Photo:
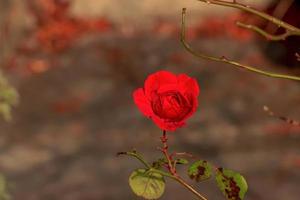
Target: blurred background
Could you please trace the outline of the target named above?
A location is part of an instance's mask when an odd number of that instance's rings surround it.
[[[185,51],[179,40],[180,21],[182,7],[188,7],[187,24],[187,38],[195,49],[217,56],[225,56],[242,63],[253,65],[266,70],[300,75],[300,63],[294,53],[300,52],[299,38],[293,37],[281,42],[270,42],[254,33],[234,26],[237,20],[257,25],[273,33],[281,33],[279,28],[259,19],[236,10],[190,0],[128,0],[124,1],[98,0],[0,0],[0,40],[1,44],[0,61],[2,77],[2,96],[7,96],[0,106],[0,111],[4,116],[0,122],[0,171],[6,179],[7,185],[6,191],[14,200],[104,200],[137,199],[128,186],[128,177],[132,171],[142,165],[128,157],[116,157],[117,152],[135,148],[150,160],[160,156],[158,151],[160,130],[139,112],[132,100],[132,92],[143,85],[144,80],[150,73],[163,69],[178,73],[185,73],[197,79],[201,88],[199,111],[188,121],[187,126],[171,134],[169,142],[172,150],[190,152],[219,166],[239,171],[248,181],[249,189],[246,200],[300,200],[300,127],[292,126],[268,115],[263,109],[264,104],[268,106],[277,114],[299,120],[300,86],[298,82],[268,78],[223,64],[197,59]],[[296,26],[300,27],[299,0],[268,1],[240,1],[274,15]],[[193,195],[173,181],[167,180],[167,187],[162,199],[194,199]],[[195,186],[211,200],[224,199],[213,179]],[[12,105],[11,120],[8,113]],[[184,175],[186,168],[180,170]]]

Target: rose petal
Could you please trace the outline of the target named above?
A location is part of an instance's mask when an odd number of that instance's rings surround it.
[[[167,71],[159,71],[155,73],[150,75],[146,80],[145,82],[145,86],[144,87],[146,96],[151,95],[151,94],[153,91],[157,91],[162,85],[168,85],[177,84],[177,76]]]
[[[185,122],[184,121],[176,122],[167,122],[166,120],[162,119],[155,115],[154,116],[153,114],[152,119],[157,126],[163,130],[170,131],[175,131],[176,129],[181,127],[185,125]]]
[[[160,93],[158,94],[163,93],[169,91],[178,91],[178,84],[169,84],[165,85],[161,85],[157,91],[157,93]]]
[[[185,120],[195,113],[198,107],[198,100],[197,96],[192,95],[188,97],[185,98],[188,98],[190,103],[192,104],[192,110],[184,117],[185,118],[181,120],[183,121]]]
[[[200,92],[198,84],[196,80],[184,74],[181,74],[177,76],[172,73],[165,71],[160,71],[151,75],[147,78],[145,82],[144,89],[140,88],[135,91],[133,95],[135,103],[143,114],[152,119],[157,126],[164,130],[171,131],[175,131],[176,129],[185,125],[185,120],[191,116],[196,110],[198,106],[198,96]],[[172,103],[172,100],[169,104],[163,100],[169,97],[173,92],[175,96],[180,94],[182,99],[177,99],[178,105],[175,103],[174,105],[178,106],[183,106],[182,109],[176,106],[176,109],[183,113],[178,113],[178,116],[171,112],[174,110],[169,110]],[[161,105],[157,101],[161,101],[167,104],[162,104],[162,107],[153,107],[154,103],[158,103],[157,105]],[[191,108],[187,113],[186,106],[191,107]],[[174,100],[176,101],[176,99],[173,95]],[[155,108],[155,112],[152,110]]]
[[[180,92],[185,93],[192,93],[196,96],[198,96],[200,92],[200,90],[197,81],[195,79],[191,78],[184,74],[179,74],[177,78],[178,78],[178,84]]]
[[[153,113],[150,102],[149,101],[146,97],[144,92],[143,88],[138,88],[138,89],[134,91],[133,96],[135,104],[136,104],[139,109],[145,116],[150,117],[154,114]]]

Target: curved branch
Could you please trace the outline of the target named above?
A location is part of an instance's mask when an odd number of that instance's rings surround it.
[[[285,79],[297,81],[300,81],[300,77],[296,76],[287,75],[283,74],[279,74],[262,70],[252,66],[242,64],[235,61],[230,60],[223,56],[219,58],[218,57],[210,56],[205,54],[199,53],[192,49],[185,39],[185,22],[186,12],[186,8],[183,8],[182,11],[182,15],[181,34],[181,41],[185,49],[190,53],[195,56],[199,58],[206,59],[218,62],[225,63],[232,65],[239,68],[245,69],[252,72],[262,75],[274,78]]]

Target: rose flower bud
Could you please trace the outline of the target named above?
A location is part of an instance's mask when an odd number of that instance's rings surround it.
[[[196,80],[184,74],[176,75],[170,72],[166,71],[159,71],[155,73],[150,75],[149,75],[144,84],[144,88],[139,88],[134,91],[133,95],[134,101],[137,106],[142,113],[149,118],[153,120],[155,124],[163,130],[169,131],[173,131],[182,126],[185,125],[185,120],[191,116],[196,110],[198,105],[199,86]]]

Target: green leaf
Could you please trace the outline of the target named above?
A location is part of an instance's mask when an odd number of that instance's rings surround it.
[[[228,200],[243,200],[246,192],[247,192],[248,186],[246,181],[244,177],[240,174],[231,170],[219,168],[216,172],[216,181],[219,188]]]
[[[195,162],[189,167],[188,172],[188,174],[190,178],[196,180],[197,182],[205,180],[209,178],[211,178],[210,177],[212,173],[212,165],[208,162],[204,160],[200,160]]]
[[[142,197],[146,199],[157,199],[163,195],[165,188],[165,181],[162,175],[158,173],[154,172],[149,172],[144,169],[138,169],[134,171],[133,171],[129,178],[129,184],[133,192],[138,196]]]
[[[188,164],[188,160],[181,158],[179,159],[177,159],[176,162],[178,164]]]

